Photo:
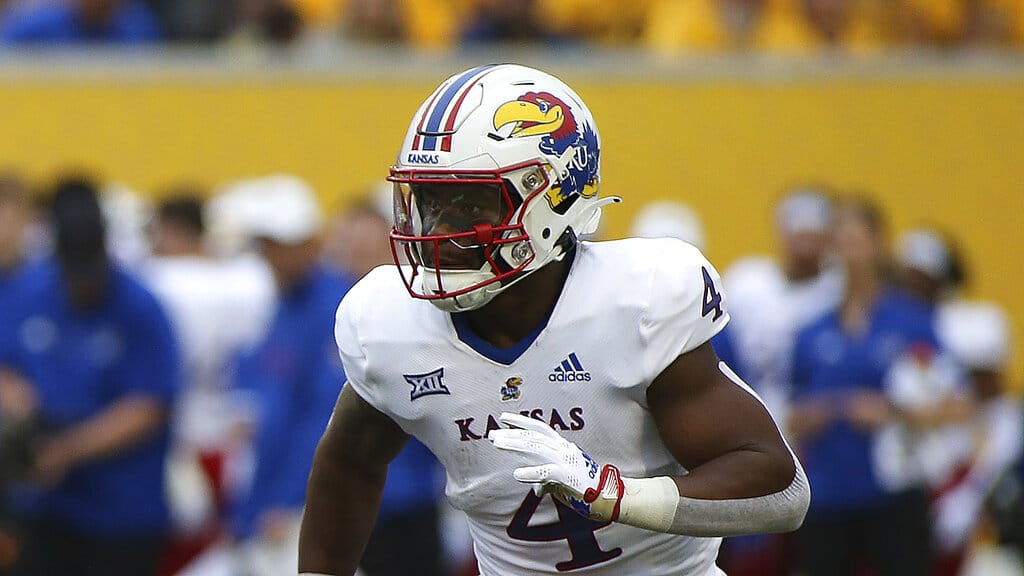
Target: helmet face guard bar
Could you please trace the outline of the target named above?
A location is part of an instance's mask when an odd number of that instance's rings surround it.
[[[551,183],[541,161],[533,161],[499,170],[449,170],[392,168],[389,180],[395,184],[394,206],[395,225],[389,236],[393,257],[408,291],[415,298],[434,300],[456,297],[516,277],[537,257],[522,221],[524,209],[536,195],[544,192]],[[522,183],[529,196],[524,200],[509,178],[522,171]],[[435,194],[441,201],[429,196],[427,190],[442,191],[447,189],[454,192]],[[476,281],[469,284],[454,279],[460,276]],[[463,213],[450,218],[445,215],[451,211]],[[432,278],[420,280],[418,289],[417,279],[428,274]],[[481,205],[491,209],[488,215]]]

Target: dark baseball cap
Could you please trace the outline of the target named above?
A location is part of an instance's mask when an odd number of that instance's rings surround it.
[[[106,271],[108,267],[108,258],[105,245],[106,227],[95,185],[85,179],[69,179],[59,182],[54,191],[51,213],[55,236],[55,255],[66,273],[75,276],[92,276]]]

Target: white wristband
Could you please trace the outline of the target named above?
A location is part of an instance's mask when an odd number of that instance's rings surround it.
[[[619,522],[637,527],[660,532],[668,532],[672,525],[681,498],[674,480],[666,476],[651,478],[622,478],[624,493],[620,501]]]

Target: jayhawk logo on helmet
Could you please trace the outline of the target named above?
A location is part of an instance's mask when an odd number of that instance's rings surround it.
[[[509,137],[514,138],[533,136],[541,136],[538,147],[543,154],[559,157],[564,161],[566,173],[561,176],[560,182],[545,194],[553,210],[565,210],[570,203],[564,202],[577,195],[592,197],[597,191],[596,185],[599,152],[597,135],[591,126],[578,124],[569,105],[549,92],[527,92],[514,101],[499,106],[494,115],[493,124],[496,131],[507,125],[513,124]]]

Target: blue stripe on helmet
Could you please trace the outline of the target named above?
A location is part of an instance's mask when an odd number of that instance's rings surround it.
[[[477,67],[465,72],[456,79],[445,91],[439,99],[432,112],[427,125],[423,132],[428,133],[437,133],[440,129],[441,123],[444,117],[445,112],[452,100],[459,91],[464,86],[481,71],[495,67],[495,64]],[[437,136],[426,136],[419,150],[430,151],[435,151],[437,147]]]

